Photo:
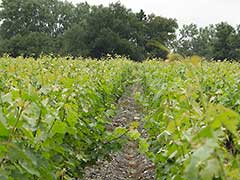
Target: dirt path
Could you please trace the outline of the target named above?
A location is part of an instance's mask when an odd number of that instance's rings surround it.
[[[111,155],[112,161],[108,162],[109,161],[100,161],[97,165],[90,168],[86,168],[86,173],[85,180],[154,180],[154,168],[152,164],[148,161],[146,157],[138,153],[138,147],[137,142],[131,141],[127,144],[126,144],[122,152],[117,153],[113,155]],[[119,127],[125,127],[133,121],[139,121],[141,125],[142,114],[138,107],[135,103],[134,96],[136,92],[141,90],[139,85],[133,85],[127,89],[127,90],[120,99],[118,103],[118,111],[116,116],[113,120],[112,124],[112,128]],[[143,135],[145,134],[143,129],[140,124],[139,130]]]

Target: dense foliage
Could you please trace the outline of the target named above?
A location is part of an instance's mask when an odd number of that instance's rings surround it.
[[[68,1],[52,0],[2,0],[0,11],[0,55],[6,53],[14,57],[20,56],[29,57],[38,57],[42,54],[67,56],[66,55],[77,57],[81,56],[86,57],[100,58],[109,55],[120,55],[129,57],[134,60],[141,61],[147,58],[165,58],[170,51],[174,51],[179,54],[186,57],[194,55],[199,55],[211,59],[219,60],[230,59],[240,59],[240,28],[238,25],[236,28],[225,22],[205,27],[197,27],[197,24],[184,25],[176,32],[178,25],[176,19],[166,18],[152,14],[147,15],[142,9],[139,13],[125,7],[119,2],[113,3],[106,7],[102,5],[98,6],[92,6],[87,3],[81,3],[74,5]]]
[[[154,61],[144,62],[140,73],[142,76],[141,82],[144,88],[144,94],[138,94],[137,98],[145,109],[145,127],[150,137],[140,140],[140,150],[148,155],[152,159],[156,166],[157,170],[156,179],[162,180],[169,179],[209,180],[216,179],[239,179],[240,171],[240,147],[239,145],[240,105],[239,101],[240,97],[239,89],[240,91],[240,66],[238,63],[218,62],[212,63],[201,61],[201,58],[195,56],[180,62],[175,62],[163,63]]]
[[[238,179],[240,172],[239,162],[240,158],[239,133],[240,117],[240,84],[240,68],[238,63],[220,62],[207,62],[196,56],[184,60],[164,62],[154,61],[147,61],[143,63],[134,63],[123,58],[107,59],[101,61],[91,60],[43,57],[37,61],[33,59],[25,59],[21,57],[14,59],[6,57],[0,59],[0,92],[0,179],[6,180],[19,179],[74,179],[82,177],[84,168],[95,163],[98,159],[107,158],[109,153],[119,150],[122,144],[127,142],[127,137],[133,140],[138,140],[140,152],[145,153],[156,165],[156,179],[189,179],[193,180],[206,179]],[[142,139],[136,129],[139,123],[133,123],[134,129],[130,125],[129,129],[119,127],[109,133],[107,128],[111,118],[115,112],[115,102],[120,97],[126,86],[134,81],[142,85],[143,91],[136,94],[136,99],[143,108],[144,118],[143,123],[148,136]]]
[[[53,59],[45,57],[36,61],[33,59],[24,59],[20,57],[16,59],[6,58],[0,58],[0,92],[0,180],[53,179],[72,179],[81,177],[85,166],[93,164],[100,158],[104,158],[110,153],[120,148],[123,140],[118,138],[125,132],[119,128],[112,132],[107,132],[106,127],[110,118],[114,115],[115,103],[122,93],[131,78],[131,69],[134,67],[132,62],[122,59],[99,61],[91,60],[77,61],[62,59]]]
[[[138,14],[120,4],[119,2],[111,4],[107,7],[101,6],[91,6],[86,3],[82,3],[74,5],[66,1],[50,0],[2,0],[0,12],[0,19],[1,23],[0,30],[0,35],[1,39],[0,46],[0,54],[7,53],[14,57],[19,55],[37,57],[42,54],[69,55],[77,57],[81,56],[99,58],[108,54],[115,55],[115,54],[127,56],[134,60],[142,60],[148,57],[158,57],[165,58],[168,53],[168,49],[169,45],[175,37],[175,31],[178,26],[175,20],[153,15],[147,15],[141,10]]]
[[[240,26],[235,28],[227,23],[222,23],[224,22],[214,25],[210,25],[206,27],[202,27],[198,28],[196,24],[184,25],[179,31],[179,35],[173,44],[173,49],[178,53],[185,56],[199,55],[208,59],[222,60],[227,59],[233,59],[238,60],[240,57]]]

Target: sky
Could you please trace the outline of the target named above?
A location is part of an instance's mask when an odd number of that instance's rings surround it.
[[[173,18],[177,18],[179,25],[194,23],[200,26],[206,26],[210,24],[214,24],[218,23],[222,21],[227,22],[232,25],[235,26],[240,23],[240,15],[239,11],[240,5],[240,0],[121,0],[120,2],[126,6],[127,8],[131,8],[134,12],[138,11],[142,9],[148,14],[153,13],[164,17]],[[87,2],[92,5],[97,5],[102,4],[107,5],[112,2],[116,2],[118,0],[87,0]],[[74,3],[86,2],[86,0],[68,0]]]

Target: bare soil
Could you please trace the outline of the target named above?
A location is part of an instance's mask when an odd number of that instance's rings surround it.
[[[85,168],[85,172],[86,174],[84,178],[86,180],[154,180],[154,172],[155,172],[153,164],[144,156],[138,152],[138,146],[137,142],[133,141],[129,141],[124,147],[122,151],[115,154],[110,155],[111,157],[111,161],[100,161],[94,166]],[[141,108],[135,103],[134,97],[136,92],[141,91],[141,87],[135,84],[127,88],[126,92],[123,95],[119,100],[117,114],[113,120],[111,125],[110,129],[113,129],[117,127],[127,127],[131,122],[135,121],[139,121],[140,125],[139,129],[138,129],[142,136],[148,136],[144,130],[143,125],[141,121],[142,117]]]

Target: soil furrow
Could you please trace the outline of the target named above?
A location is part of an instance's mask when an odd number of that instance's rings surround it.
[[[133,141],[129,141],[124,147],[122,151],[118,153],[111,155],[111,161],[99,161],[96,166],[86,168],[86,174],[84,179],[87,180],[154,180],[154,167],[152,163],[149,162],[145,156],[139,154],[138,150],[138,146],[137,142]],[[145,136],[145,133],[141,123],[142,114],[140,109],[135,102],[134,97],[136,92],[141,90],[140,86],[136,85],[130,86],[119,100],[118,105],[118,111],[116,116],[113,120],[110,129],[113,129],[117,127],[127,127],[131,122],[135,121],[139,121],[140,125],[139,132]]]

